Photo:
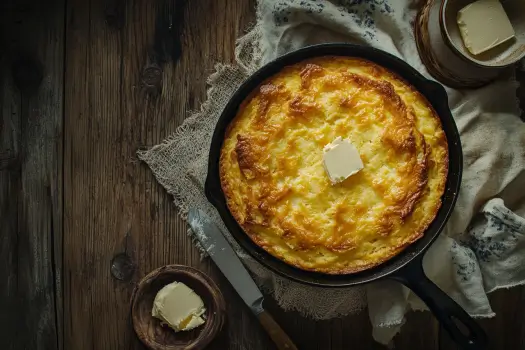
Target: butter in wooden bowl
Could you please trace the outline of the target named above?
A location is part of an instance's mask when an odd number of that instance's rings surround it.
[[[206,310],[203,302],[200,296],[195,293],[191,288],[180,282],[173,282],[163,287],[157,294],[154,301],[152,311],[152,316],[157,318],[177,332],[180,331],[187,331],[201,326],[205,321],[204,315]]]
[[[219,332],[224,324],[226,308],[224,299],[221,292],[211,278],[202,272],[192,267],[180,265],[166,265],[151,272],[142,279],[135,288],[131,300],[131,315],[134,329],[138,337],[149,349],[158,350],[200,350],[205,348]]]

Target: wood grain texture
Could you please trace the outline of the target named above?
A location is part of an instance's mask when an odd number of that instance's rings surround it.
[[[226,300],[240,307],[241,302],[217,271],[206,262],[202,263],[186,232],[188,227],[179,219],[171,199],[157,183],[147,167],[135,159],[135,152],[139,147],[159,143],[179,126],[189,109],[196,109],[205,98],[206,80],[217,61],[232,61],[234,40],[253,17],[253,2],[238,2],[192,1],[186,4],[179,1],[128,1],[118,4],[97,0],[87,1],[68,1],[67,12],[66,64],[65,131],[64,181],[65,185],[65,230],[69,233],[64,238],[65,293],[65,345],[79,349],[101,349],[142,348],[127,319],[129,299],[136,281],[153,269],[166,264],[181,263],[200,268],[217,278]],[[270,344],[263,331],[255,335],[248,331],[258,327],[257,320],[243,307],[228,308],[229,315],[224,333],[210,348],[223,349],[232,342],[232,348],[244,349],[243,339],[248,338],[258,344]],[[130,282],[118,280],[111,276],[110,262],[115,254],[125,253],[137,267]],[[172,36],[177,30],[180,36],[180,53]],[[113,25],[113,18],[118,18],[118,26]],[[178,29],[172,32],[166,25]]]
[[[259,321],[261,325],[265,330],[279,350],[297,350],[296,346],[286,333],[275,320],[267,311],[263,310],[260,314],[257,315]]]
[[[489,342],[488,350],[513,349],[525,349],[525,315],[522,311],[522,305],[525,305],[525,287],[517,287],[509,290],[503,290],[497,291],[489,295],[489,300],[493,310],[496,314],[496,317],[479,321],[488,336]],[[441,349],[460,350],[452,341],[446,332],[442,331],[440,335],[440,343]]]
[[[148,168],[135,158],[137,148],[157,144],[176,130],[190,110],[198,109],[205,98],[206,81],[216,62],[234,62],[234,42],[255,19],[255,0],[155,0],[2,0],[0,6],[0,236],[0,349],[145,349],[134,333],[130,317],[129,301],[136,283],[150,271],[162,265],[179,263],[196,267],[209,274],[218,283],[227,303],[227,318],[223,329],[207,350],[251,350],[276,349],[271,340],[220,272],[207,260],[202,261],[187,234],[187,226],[178,216],[171,198],[155,180]],[[343,318],[317,322],[283,310],[268,296],[264,306],[300,349],[387,349],[373,341],[367,311]],[[492,341],[491,349],[525,348],[525,319],[520,311],[525,304],[525,288],[515,288],[509,291],[499,291],[490,297],[497,318],[481,322]],[[430,313],[409,313],[405,324],[390,346],[396,349],[456,349]],[[518,93],[524,107],[525,91],[522,87]],[[524,83],[525,73],[519,72],[518,79]]]
[[[0,108],[2,112],[0,127],[0,266],[0,326],[0,349],[61,349],[62,322],[61,268],[62,256],[62,173],[63,63],[64,28],[63,24],[64,2],[60,0],[50,0],[43,4],[33,1],[17,1],[7,0],[0,3],[0,22],[2,37],[0,85]]]

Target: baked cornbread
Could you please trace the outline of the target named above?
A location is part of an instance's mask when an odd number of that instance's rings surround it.
[[[226,132],[220,158],[220,180],[229,210],[240,225],[255,243],[273,255],[298,268],[330,274],[347,274],[370,268],[385,261],[422,236],[439,209],[448,171],[448,154],[447,141],[438,117],[428,101],[417,91],[397,75],[378,65],[363,59],[343,57],[319,57],[288,66],[262,83],[242,104]],[[364,168],[340,183],[332,184],[323,167],[323,147],[338,137],[349,140],[359,152]]]

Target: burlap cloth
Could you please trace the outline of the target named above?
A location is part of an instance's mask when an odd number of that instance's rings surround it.
[[[215,210],[204,196],[203,187],[212,132],[223,108],[236,89],[258,67],[280,55],[309,44],[327,42],[350,42],[373,46],[401,57],[425,76],[429,77],[418,56],[412,33],[415,5],[411,0],[363,0],[317,1],[295,0],[258,0],[257,22],[253,29],[236,41],[236,65],[217,65],[215,73],[209,77],[208,98],[199,112],[190,115],[176,133],[160,144],[138,154],[150,167],[158,180],[173,197],[183,219],[189,207],[196,207],[208,213],[221,227],[243,261],[253,273],[259,285],[276,299],[280,306],[287,310],[293,309],[308,317],[324,319],[342,316],[360,311],[367,305],[375,339],[386,344],[403,324],[405,313],[410,309],[425,309],[424,305],[413,293],[395,282],[377,282],[360,288],[326,289],[301,285],[271,273],[245,254],[232,239]],[[425,273],[472,315],[478,317],[494,317],[486,293],[524,283],[525,276],[525,221],[522,217],[525,213],[525,127],[519,117],[520,112],[516,98],[516,81],[512,80],[496,82],[476,91],[463,91],[448,89],[449,103],[461,134],[464,154],[464,170],[462,187],[455,210],[444,232],[425,256]]]

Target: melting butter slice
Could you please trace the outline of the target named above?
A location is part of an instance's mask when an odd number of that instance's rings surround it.
[[[465,47],[474,55],[478,55],[499,45],[514,37],[515,33],[511,23],[501,3],[497,0],[480,0],[466,6],[458,12],[457,21]]]
[[[152,312],[152,316],[159,319],[177,332],[191,330],[201,325],[206,321],[203,317],[206,310],[202,299],[190,288],[183,283],[178,282],[174,282],[162,288],[157,294],[154,300]]]
[[[324,167],[333,185],[334,184],[341,182],[360,171],[364,167],[358,151],[354,145],[348,140],[337,137],[333,142],[325,146],[323,150],[324,152],[323,157]]]

